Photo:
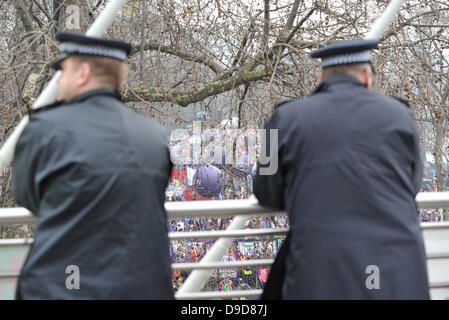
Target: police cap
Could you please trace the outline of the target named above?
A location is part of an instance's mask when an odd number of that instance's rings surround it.
[[[378,40],[358,39],[360,40],[354,40],[340,41],[319,49],[311,53],[311,58],[321,58],[321,65],[323,69],[329,67],[337,66],[360,63],[371,63],[371,49],[378,48],[379,42]]]
[[[114,59],[121,61],[126,61],[132,50],[132,46],[125,42],[117,40],[93,37],[87,36],[83,34],[72,32],[61,32],[56,35],[56,39],[60,42],[60,53],[57,59],[53,62],[52,67],[57,70],[61,68],[61,62],[66,58],[73,55],[82,55],[104,57]]]

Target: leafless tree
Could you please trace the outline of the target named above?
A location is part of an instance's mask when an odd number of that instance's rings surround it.
[[[156,119],[169,128],[185,127],[198,111],[206,111],[215,122],[234,116],[239,117],[239,127],[244,127],[252,122],[259,126],[273,113],[276,104],[287,99],[306,97],[314,88],[319,70],[318,62],[310,59],[309,53],[314,49],[337,40],[362,38],[385,8],[389,0],[325,0],[311,1],[289,0],[202,0],[192,1],[170,0],[129,1],[107,33],[108,37],[120,38],[133,43],[135,50],[129,62],[129,72],[127,84],[122,94],[129,107]],[[435,180],[440,191],[446,189],[448,156],[448,54],[444,54],[449,45],[449,3],[437,0],[427,1],[409,0],[383,35],[380,49],[374,53],[376,69],[376,90],[408,101],[413,115],[420,125],[423,149],[434,157]],[[0,97],[2,140],[6,139],[54,73],[48,66],[58,53],[55,32],[68,30],[84,32],[109,1],[89,0],[0,0],[0,67]],[[0,180],[2,207],[14,206],[11,183],[11,171],[2,172]],[[80,13],[79,29],[74,30],[71,23],[73,6],[78,6]]]

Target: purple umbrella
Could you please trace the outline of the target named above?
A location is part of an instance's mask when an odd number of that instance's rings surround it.
[[[205,197],[213,197],[218,195],[222,192],[223,186],[222,176],[220,170],[214,166],[210,165],[205,165],[199,167],[195,173],[193,179],[196,190],[200,196]]]

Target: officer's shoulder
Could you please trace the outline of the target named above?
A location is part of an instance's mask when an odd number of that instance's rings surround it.
[[[129,113],[136,123],[136,125],[139,124],[141,128],[154,135],[155,134],[160,136],[161,138],[166,139],[169,135],[169,130],[164,127],[156,120],[146,115],[140,113],[126,106],[126,104],[123,104],[124,107]]]
[[[382,103],[378,105],[382,105],[389,109],[389,110],[393,112],[395,111],[399,113],[400,114],[410,114],[410,106],[408,102],[398,97],[394,96],[385,95],[381,93],[374,91],[375,94],[379,100],[379,102],[383,102]]]
[[[122,107],[128,112],[129,116],[133,117],[135,121],[138,121],[142,123],[142,124],[149,125],[154,128],[159,129],[163,128],[156,120],[133,109],[128,106],[124,103],[122,101]]]
[[[275,112],[279,113],[280,112],[286,112],[292,108],[296,108],[301,106],[302,105],[303,105],[305,99],[303,98],[292,98],[294,99],[290,99],[282,101],[274,105],[274,108]]]
[[[67,121],[71,122],[73,117],[69,114],[77,109],[71,108],[72,104],[68,104],[64,101],[59,101],[36,109],[28,110],[29,120],[30,123],[34,123],[41,127],[53,128],[57,127],[61,129],[67,129]]]
[[[289,99],[287,100],[286,100],[276,103],[274,106],[275,111],[280,110],[278,109],[284,106],[287,105],[292,102],[296,100],[294,99]]]
[[[296,98],[283,101],[275,105],[274,109],[276,117],[281,118],[288,121],[288,119],[293,120],[292,118],[294,118],[306,111],[311,104],[311,100],[316,98],[312,96],[302,98]]]
[[[409,101],[406,100],[402,98],[395,96],[392,96],[394,95],[388,97],[392,98],[398,102],[399,102],[403,105],[408,108],[410,108],[410,104]]]
[[[390,121],[397,123],[406,123],[411,126],[415,125],[414,121],[414,117],[410,107],[406,101],[402,99],[392,96],[382,94],[378,92],[374,92],[376,99],[373,107],[377,112],[382,114],[390,119]]]
[[[62,129],[66,130],[67,126],[61,123],[60,119],[62,119],[62,117],[58,115],[60,109],[64,108],[64,102],[59,101],[34,109],[28,109],[29,121],[22,136],[32,137],[33,141],[40,141],[41,143],[45,143],[51,138],[60,137],[60,134],[56,134]],[[52,130],[56,128],[57,126],[58,130]]]

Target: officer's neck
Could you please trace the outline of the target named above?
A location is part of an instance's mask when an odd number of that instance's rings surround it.
[[[362,73],[352,72],[346,72],[338,73],[342,75],[347,75],[352,77],[360,81],[365,87],[370,88],[372,87],[372,85],[371,70],[367,70]],[[327,75],[327,76],[322,73],[321,73],[318,78],[320,84],[321,83],[327,79],[339,74],[333,74]]]
[[[105,82],[102,83],[97,83],[87,84],[79,89],[76,95],[70,99],[66,99],[64,100],[68,103],[76,99],[80,96],[88,92],[100,89],[109,88],[113,88],[117,90],[120,90],[113,85]]]

